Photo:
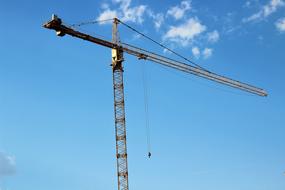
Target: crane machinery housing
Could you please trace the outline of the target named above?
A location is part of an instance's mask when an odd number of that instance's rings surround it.
[[[114,104],[115,122],[116,144],[117,173],[118,185],[118,190],[129,190],[128,175],[127,144],[126,141],[126,128],[125,113],[124,94],[123,71],[123,63],[124,59],[123,54],[124,52],[134,56],[140,59],[148,60],[171,68],[216,82],[260,96],[267,96],[266,91],[260,88],[225,77],[209,71],[196,65],[195,66],[163,56],[153,52],[128,44],[120,42],[118,34],[118,26],[120,23],[125,24],[117,18],[112,19],[113,21],[112,36],[112,42],[99,38],[94,37],[84,33],[77,31],[71,27],[67,26],[62,23],[62,20],[55,15],[53,15],[51,20],[43,25],[44,28],[55,30],[57,35],[60,36],[68,35],[94,43],[112,49],[112,64]]]

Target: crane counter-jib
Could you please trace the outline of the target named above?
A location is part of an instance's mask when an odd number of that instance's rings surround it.
[[[172,59],[134,46],[124,43],[119,45],[115,43],[88,35],[75,30],[70,27],[63,25],[61,19],[53,19],[45,24],[44,23],[44,27],[50,29],[55,30],[59,36],[64,36],[65,34],[98,44],[109,48],[116,49],[120,49],[125,52],[132,55],[137,57],[140,59],[144,59],[161,64],[162,65],[169,67],[204,78],[226,85],[235,88],[251,93],[261,96],[267,96],[266,91],[260,88],[228,78],[200,68],[178,61]]]

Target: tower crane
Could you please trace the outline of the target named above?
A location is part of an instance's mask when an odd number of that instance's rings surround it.
[[[43,25],[44,28],[55,30],[58,36],[70,35],[70,36],[91,42],[111,49],[112,53],[112,64],[113,82],[114,104],[115,122],[116,144],[117,173],[118,183],[118,190],[129,190],[128,179],[128,167],[127,154],[126,131],[125,111],[124,96],[123,70],[124,52],[134,56],[140,59],[146,60],[187,73],[200,77],[238,89],[260,96],[267,96],[267,92],[260,88],[235,80],[229,78],[209,71],[198,66],[194,66],[183,62],[172,59],[167,57],[129,44],[120,42],[118,34],[118,25],[123,22],[116,18],[113,19],[112,37],[112,41],[109,41],[86,34],[76,30],[71,27],[64,25],[61,19],[55,15],[53,15],[51,20]]]

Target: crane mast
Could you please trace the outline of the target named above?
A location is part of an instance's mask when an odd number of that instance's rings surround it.
[[[53,16],[52,20],[44,24],[43,27],[54,30],[58,36],[64,36],[65,34],[110,48],[112,52],[112,62],[113,84],[114,102],[115,124],[116,146],[117,170],[118,190],[129,190],[128,179],[128,168],[127,153],[126,132],[125,109],[124,99],[123,66],[124,57],[123,56],[123,52],[125,52],[136,57],[154,62],[162,65],[168,67],[216,82],[244,91],[261,96],[267,96],[266,91],[260,88],[225,77],[198,67],[193,66],[146,50],[125,43],[121,43],[119,39],[118,25],[121,21],[119,19],[115,18],[113,22],[112,35],[112,42],[85,34],[63,24],[62,23],[61,19],[54,15]]]
[[[112,49],[112,60],[113,82],[114,103],[115,123],[116,145],[117,171],[118,185],[118,190],[128,190],[128,170],[127,153],[126,134],[125,117],[124,94],[123,71],[123,64],[122,66],[124,60],[123,55],[123,51],[119,48],[119,44],[118,25],[119,23],[117,19],[114,19],[112,33],[112,40],[114,44],[117,44],[117,47]]]

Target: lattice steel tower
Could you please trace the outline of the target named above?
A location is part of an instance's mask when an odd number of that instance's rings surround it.
[[[114,101],[115,122],[116,144],[117,169],[118,181],[118,190],[128,190],[128,172],[127,153],[126,134],[125,115],[124,96],[123,73],[123,66],[122,64],[124,60],[123,57],[123,51],[117,47],[112,50],[112,59],[113,79]],[[112,39],[113,43],[118,45],[119,48],[119,43],[118,26],[119,22],[115,17],[113,24]]]

